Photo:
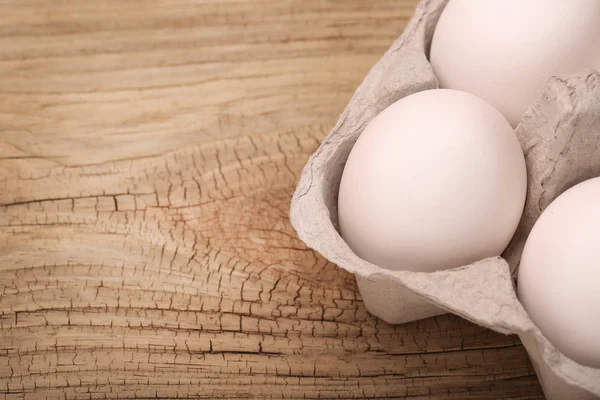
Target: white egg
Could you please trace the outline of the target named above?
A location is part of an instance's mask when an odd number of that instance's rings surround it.
[[[439,20],[433,37],[430,55],[430,61],[441,87],[467,91],[487,101],[495,107],[515,126],[529,107],[542,92],[549,79],[557,74],[578,73],[592,69],[600,70],[600,0],[450,0]]]
[[[500,255],[512,237],[522,214],[526,192],[526,171],[523,153],[512,128],[503,116],[489,104],[471,94],[452,90],[430,90],[411,95],[393,104],[376,117],[366,128],[351,151],[342,176],[338,204],[341,234],[356,255],[383,268],[398,270],[431,271],[458,267],[492,256]]]
[[[575,186],[564,193],[548,206],[536,223],[527,240],[519,267],[518,280],[518,296],[532,320],[550,342],[565,355],[578,363],[600,369],[600,177]]]

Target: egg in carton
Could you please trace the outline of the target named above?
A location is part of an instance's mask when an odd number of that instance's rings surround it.
[[[545,394],[549,400],[600,399],[600,370],[580,365],[566,357],[553,347],[530,319],[516,296],[514,280],[517,276],[517,268],[527,236],[544,209],[565,190],[589,178],[600,176],[600,74],[592,70],[575,76],[553,77],[544,92],[525,114],[515,131],[524,151],[528,177],[527,198],[522,218],[513,239],[501,257],[489,258],[458,268],[430,273],[383,269],[356,256],[339,234],[337,211],[337,196],[345,163],[356,140],[372,119],[394,102],[416,92],[438,88],[438,82],[427,59],[427,54],[436,24],[448,0],[422,0],[406,29],[364,79],[331,132],[305,166],[291,204],[291,221],[301,239],[328,259],[355,275],[360,293],[369,312],[389,323],[398,324],[451,312],[482,326],[504,334],[517,334],[527,349]]]

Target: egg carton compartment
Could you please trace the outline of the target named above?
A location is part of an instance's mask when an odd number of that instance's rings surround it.
[[[366,308],[374,315],[393,325],[451,312],[475,323],[501,333],[519,335],[531,358],[548,400],[600,399],[600,370],[583,366],[567,358],[552,346],[532,322],[516,297],[514,282],[525,240],[542,211],[565,190],[589,178],[600,176],[600,74],[592,70],[578,75],[552,78],[543,93],[524,115],[515,131],[525,154],[528,178],[527,198],[522,218],[513,239],[501,257],[488,258],[463,267],[430,273],[387,270],[358,258],[340,236],[337,217],[337,195],[344,166],[352,147],[363,130],[374,117],[394,102],[416,92],[438,88],[438,82],[427,59],[427,55],[436,23],[448,0],[422,0],[405,31],[372,69],[358,88],[333,129],[310,159],[304,169],[292,201],[291,220],[300,238],[308,245],[342,268],[354,274]]]

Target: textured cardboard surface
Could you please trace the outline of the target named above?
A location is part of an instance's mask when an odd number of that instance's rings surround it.
[[[356,275],[359,288],[368,311],[390,323],[400,323],[423,318],[449,311],[476,323],[502,333],[519,335],[528,350],[548,399],[600,399],[600,370],[582,366],[566,358],[548,342],[530,320],[516,297],[513,280],[527,235],[544,208],[564,190],[586,179],[600,175],[600,74],[591,70],[575,76],[552,78],[544,92],[525,114],[516,131],[524,151],[528,170],[528,195],[523,216],[514,238],[502,257],[488,259],[456,269],[430,273],[385,270],[358,258],[339,235],[337,224],[337,196],[341,175],[350,150],[363,129],[378,113],[397,100],[416,92],[436,88],[438,83],[426,57],[435,24],[448,0],[422,0],[404,33],[373,68],[358,89],[332,131],[306,165],[292,201],[291,220],[301,239],[334,263]]]

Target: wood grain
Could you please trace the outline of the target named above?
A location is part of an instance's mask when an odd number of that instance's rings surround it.
[[[401,32],[415,8],[416,0],[140,0],[133,2],[110,0],[0,0],[0,397],[7,399],[264,398],[543,399],[530,362],[517,338],[497,335],[451,315],[393,327],[368,315],[358,295],[353,277],[305,247],[297,238],[288,220],[289,201],[303,165],[330,129],[363,76]]]

